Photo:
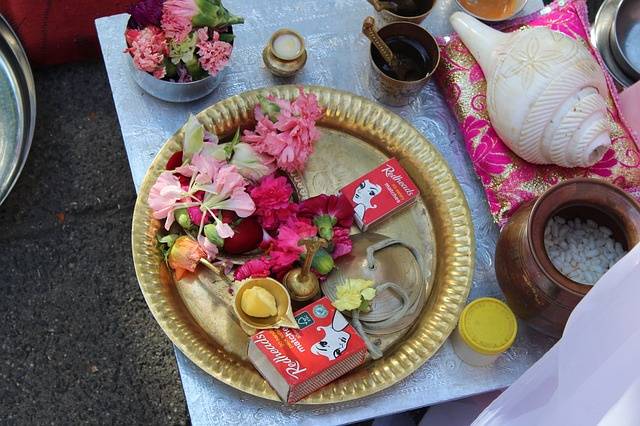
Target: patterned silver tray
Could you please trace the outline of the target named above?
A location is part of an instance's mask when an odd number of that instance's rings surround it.
[[[368,61],[368,41],[360,32],[363,18],[375,12],[365,0],[302,0],[240,1],[226,0],[225,4],[235,13],[245,16],[246,24],[238,26],[237,41],[227,76],[214,93],[196,102],[178,105],[160,101],[143,93],[129,75],[122,36],[128,15],[120,15],[99,19],[96,23],[135,186],[139,187],[146,171],[159,148],[186,120],[190,112],[196,113],[222,99],[247,90],[287,83],[314,84],[337,88],[372,98],[367,85]],[[327,425],[354,422],[460,398],[508,386],[549,349],[554,341],[521,325],[519,335],[513,347],[492,366],[484,368],[470,367],[458,359],[448,342],[428,362],[402,382],[380,393],[355,401],[323,406],[290,406],[249,396],[226,385],[207,375],[177,350],[176,356],[193,424]],[[472,213],[476,238],[476,264],[470,300],[484,296],[503,297],[496,282],[493,261],[498,228],[492,221],[481,185],[473,171],[456,121],[435,84],[431,81],[413,103],[405,107],[391,109],[410,122],[442,153],[461,185]],[[296,29],[304,36],[309,55],[305,68],[293,78],[283,79],[271,75],[261,61],[261,52],[269,36],[281,26]],[[452,32],[447,18],[457,6],[455,0],[438,0],[434,9],[423,25],[437,36]],[[542,7],[541,0],[529,0],[523,14],[530,13]]]

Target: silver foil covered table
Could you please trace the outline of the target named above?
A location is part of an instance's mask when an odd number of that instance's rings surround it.
[[[187,120],[189,113],[195,113],[222,99],[247,90],[286,83],[306,83],[333,87],[372,98],[367,85],[369,43],[360,32],[362,20],[374,11],[365,0],[270,0],[238,1],[228,0],[224,3],[236,14],[245,16],[245,24],[233,27],[237,37],[228,73],[221,85],[214,93],[198,101],[186,104],[173,104],[158,100],[143,92],[133,80],[126,62],[124,32],[128,15],[119,15],[98,19],[96,24],[134,182],[138,188],[149,165],[162,144]],[[176,355],[187,402],[193,424],[257,424],[264,425],[348,423],[381,416],[507,387],[550,348],[554,342],[521,324],[517,339],[513,347],[491,367],[477,368],[462,363],[447,342],[432,359],[405,380],[378,394],[342,404],[309,406],[290,406],[250,396],[228,386],[207,375],[176,349]],[[409,121],[441,151],[460,182],[472,211],[477,242],[477,260],[470,300],[482,296],[502,297],[494,273],[494,252],[498,231],[490,216],[484,194],[467,156],[457,123],[434,83],[430,82],[417,99],[407,107],[391,109]],[[296,29],[305,37],[309,57],[305,68],[293,78],[283,79],[272,76],[262,62],[261,52],[270,35],[281,26]],[[440,0],[423,25],[437,35],[450,34],[448,17],[455,7],[452,1]],[[539,0],[530,0],[524,12],[529,13],[543,6]]]

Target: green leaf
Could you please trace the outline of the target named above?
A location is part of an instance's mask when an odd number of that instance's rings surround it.
[[[185,65],[189,74],[191,75],[193,81],[196,81],[205,77],[208,75],[202,68],[199,62],[195,56],[192,61],[185,62]]]
[[[201,152],[201,155],[210,156],[214,158],[219,161],[227,161],[227,156],[225,146],[226,144],[213,145],[211,144],[206,144]]]
[[[158,247],[162,254],[165,262],[167,262],[169,253],[171,248],[179,236],[180,235],[174,234],[169,234],[162,237],[157,236],[158,243]]]
[[[180,235],[174,234],[168,234],[162,237],[158,237],[158,242],[163,245],[167,245],[169,248],[172,247],[175,242],[179,236]]]
[[[358,310],[362,312],[365,312],[369,311],[370,307],[369,301],[363,299],[361,302],[360,307],[359,305]]]
[[[183,155],[183,165],[189,162],[195,153],[198,153],[204,145],[204,127],[199,122],[195,116],[191,114],[184,128]]]
[[[270,101],[263,96],[259,94],[258,98],[262,111],[271,121],[276,122],[278,115],[280,112],[280,107],[276,104]]]
[[[220,35],[220,41],[223,41],[228,43],[232,43],[235,38],[235,35],[231,33],[223,33],[221,34]]]
[[[170,78],[176,77],[177,75],[177,68],[175,64],[173,64],[171,60],[167,58],[164,58],[163,63],[164,66],[166,71],[165,77]]]
[[[239,126],[231,141],[223,145],[226,158],[227,161],[231,159],[234,153],[235,146],[240,142],[240,129]]]
[[[194,27],[206,26],[212,28],[217,28],[231,25],[244,23],[244,18],[233,15],[223,6],[220,0],[195,0],[196,5],[198,6],[199,12],[192,19],[192,23]]]

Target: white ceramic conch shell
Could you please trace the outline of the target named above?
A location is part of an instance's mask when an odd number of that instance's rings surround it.
[[[543,27],[531,28],[511,33],[502,33],[487,26],[476,19],[462,12],[456,12],[450,18],[451,24],[480,65],[487,79],[487,106],[491,123],[502,140],[521,158],[535,164],[554,164],[565,167],[588,167],[599,161],[612,143],[609,134],[610,128],[605,97],[608,90],[602,71],[593,57],[584,45],[561,33]]]

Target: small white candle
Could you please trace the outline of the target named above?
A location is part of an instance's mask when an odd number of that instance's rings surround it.
[[[293,34],[285,33],[277,36],[273,41],[272,45],[272,49],[274,54],[281,59],[286,60],[292,60],[297,58],[301,53],[302,47],[302,43],[300,39]]]

